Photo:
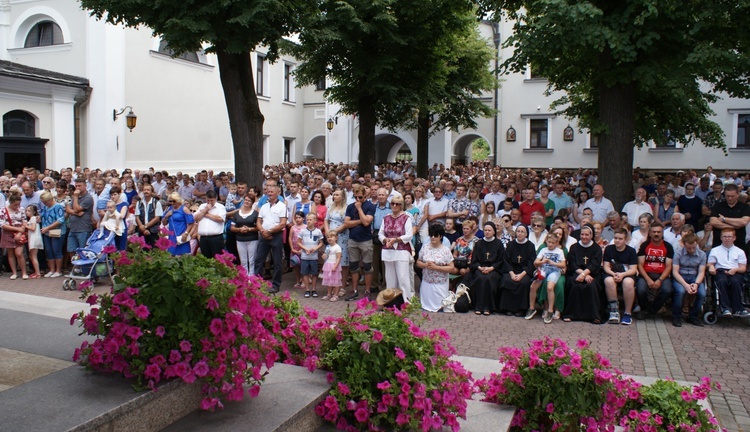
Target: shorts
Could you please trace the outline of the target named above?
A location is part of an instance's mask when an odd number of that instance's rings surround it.
[[[300,267],[300,274],[304,276],[305,275],[318,275],[318,260],[302,260]]]
[[[553,271],[549,273],[546,276],[545,280],[548,282],[557,283],[557,282],[561,276],[561,272],[559,271]]]
[[[350,239],[348,243],[349,260],[350,264],[354,262],[372,263],[373,257],[373,244],[371,240],[368,240],[360,242],[355,241]]]
[[[92,234],[89,232],[70,232],[68,235],[67,252],[75,252],[79,248],[84,248],[88,239]]]

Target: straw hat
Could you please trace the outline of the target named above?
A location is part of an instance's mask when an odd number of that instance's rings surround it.
[[[376,303],[380,306],[384,306],[392,301],[402,294],[402,290],[397,288],[388,288],[384,290],[379,292],[376,299]]]

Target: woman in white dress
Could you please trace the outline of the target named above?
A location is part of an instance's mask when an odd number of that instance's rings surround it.
[[[438,312],[442,307],[442,300],[448,296],[449,288],[449,274],[454,270],[453,257],[449,248],[443,244],[444,229],[441,224],[437,223],[429,226],[429,230],[430,242],[422,246],[417,264],[419,268],[423,269],[423,274],[420,287],[420,296],[422,307],[425,311]]]

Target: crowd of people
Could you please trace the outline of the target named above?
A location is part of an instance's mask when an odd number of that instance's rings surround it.
[[[480,161],[464,166],[433,165],[427,178],[418,178],[411,163],[382,164],[372,173],[357,173],[357,166],[308,161],[265,167],[263,185],[250,185],[228,172],[170,173],[153,169],[114,171],[76,167],[56,171],[27,168],[15,176],[7,170],[0,178],[0,244],[11,280],[61,276],[72,255],[98,229],[114,233],[117,249],[125,250],[128,236],[139,235],[152,247],[161,236],[170,238],[172,255],[199,253],[211,258],[225,250],[235,255],[239,264],[250,274],[266,275],[271,281],[271,291],[278,291],[284,271],[294,271],[295,286],[306,297],[318,297],[318,283],[324,285],[323,301],[351,300],[370,295],[387,288],[398,288],[406,303],[418,295],[425,311],[440,312],[451,289],[459,282],[467,286],[475,315],[508,314],[531,320],[540,312],[545,323],[574,320],[630,324],[634,316],[668,310],[675,326],[681,326],[685,315],[690,324],[701,325],[700,314],[708,273],[720,294],[720,315],[750,316],[742,304],[750,207],[746,203],[750,174],[686,171],[660,175],[635,168],[632,181],[634,199],[618,211],[607,197],[595,170],[509,170]]]

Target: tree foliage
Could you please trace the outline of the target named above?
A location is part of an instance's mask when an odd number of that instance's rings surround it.
[[[280,39],[299,30],[300,16],[310,14],[315,0],[91,0],[80,0],[83,8],[90,10],[92,15],[109,23],[131,27],[148,26],[155,36],[161,36],[176,54],[199,50],[207,43],[206,51],[217,53],[221,79],[228,111],[235,155],[235,170],[239,179],[259,184],[262,178],[261,159],[252,155],[262,154],[262,129],[264,118],[259,108],[254,86],[249,53],[260,45],[268,47],[267,60],[272,61],[277,58]]]
[[[481,5],[488,11],[497,11],[496,19],[513,19],[513,33],[504,41],[504,46],[514,48],[513,55],[502,64],[502,71],[508,73],[524,72],[531,63],[537,73],[549,80],[548,92],[562,90],[566,94],[552,105],[567,116],[578,118],[579,124],[600,135],[599,165],[604,183],[617,183],[614,177],[628,177],[632,164],[633,146],[642,146],[653,140],[658,143],[670,139],[686,144],[699,140],[703,145],[724,148],[722,128],[708,118],[713,114],[709,104],[724,96],[750,97],[748,42],[750,37],[741,21],[750,11],[749,0],[686,1],[648,0],[611,1],[607,0],[486,0]],[[628,182],[620,181],[613,192],[620,204],[631,191],[624,189]],[[609,161],[607,154],[610,149],[631,162]]]
[[[298,85],[312,84],[327,76],[330,84],[325,96],[342,106],[342,113],[359,115],[360,172],[371,172],[374,161],[374,129],[377,124],[392,128],[417,126],[418,113],[438,113],[436,127],[475,126],[475,118],[480,115],[489,115],[492,111],[477,98],[482,91],[492,88],[492,76],[487,67],[492,54],[477,33],[475,7],[471,2],[462,0],[323,0],[320,5],[320,14],[308,17],[300,36],[300,44],[291,48],[294,55],[303,62],[296,70]]]

